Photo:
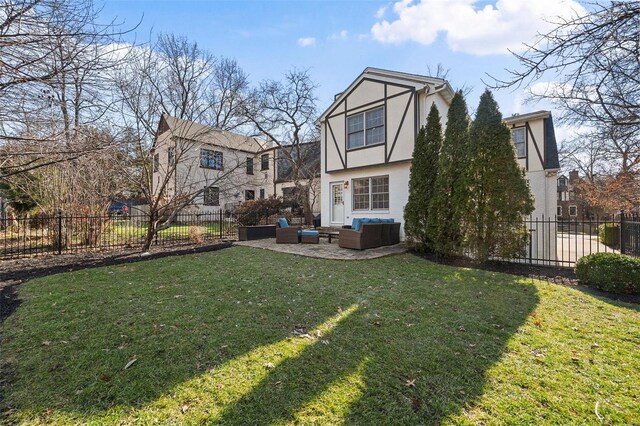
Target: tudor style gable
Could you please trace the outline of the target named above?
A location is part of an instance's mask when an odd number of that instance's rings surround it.
[[[444,109],[453,92],[444,80],[410,74],[367,68],[346,90],[337,96],[334,102],[321,117],[319,121],[321,129],[324,170],[326,173],[371,166],[411,161],[415,138],[419,127],[422,104],[420,97],[432,94],[433,99]]]

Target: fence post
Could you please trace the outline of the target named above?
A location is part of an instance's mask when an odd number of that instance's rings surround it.
[[[58,240],[57,242],[58,246],[58,254],[60,255],[62,252],[62,209],[58,209]]]
[[[620,211],[619,236],[620,252],[620,253],[625,255],[625,243],[624,238],[625,232],[624,234],[625,220],[624,211],[622,208]]]
[[[223,211],[221,208],[219,211],[219,232],[220,240],[222,240],[223,236]]]

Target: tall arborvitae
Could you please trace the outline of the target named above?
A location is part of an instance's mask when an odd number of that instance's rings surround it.
[[[445,256],[460,254],[462,250],[463,237],[462,228],[462,221],[466,210],[468,194],[468,185],[466,171],[468,167],[469,121],[468,111],[462,92],[458,91],[453,97],[447,116],[447,122],[442,149],[439,158],[438,174],[434,189],[434,194],[430,203],[428,213],[429,220],[427,230],[429,240],[434,251]]]
[[[411,168],[409,186],[409,196],[404,215],[405,222],[404,227],[406,235],[416,244],[416,249],[425,250],[431,248],[427,236],[428,210],[429,204],[434,192],[434,187],[438,173],[438,162],[439,154],[442,144],[442,131],[441,118],[438,110],[434,103],[431,107],[425,127],[420,129],[415,143]]]
[[[509,128],[502,120],[502,116],[491,92],[487,90],[481,97],[475,119],[471,125],[470,134],[469,167],[468,171],[469,185],[468,215],[464,218],[465,234],[465,243],[475,258],[480,261],[485,261],[490,257],[496,255],[508,257],[523,249],[526,238],[526,231],[523,226],[523,216],[530,214],[533,210],[533,201],[527,181],[517,162]]]

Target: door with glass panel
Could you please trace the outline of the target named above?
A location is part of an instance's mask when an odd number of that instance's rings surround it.
[[[344,221],[344,203],[343,186],[342,182],[338,183],[331,183],[331,216],[330,220],[332,224],[342,224]]]

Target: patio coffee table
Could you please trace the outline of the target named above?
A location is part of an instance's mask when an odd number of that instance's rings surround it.
[[[319,233],[319,237],[328,239],[328,243],[330,243],[332,242],[332,238],[339,238],[339,232],[337,231],[320,231]]]

